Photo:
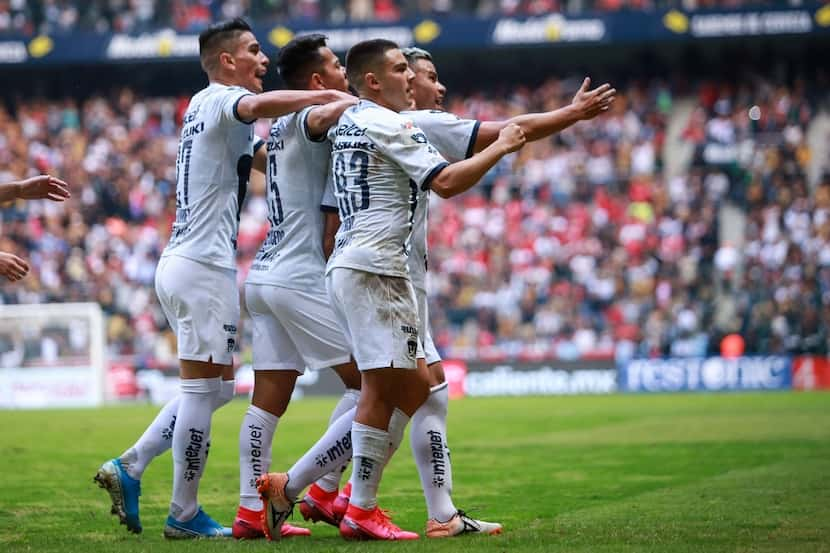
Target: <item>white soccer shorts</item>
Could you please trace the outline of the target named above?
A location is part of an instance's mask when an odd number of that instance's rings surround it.
[[[232,365],[237,336],[237,329],[240,313],[239,295],[235,270],[216,267],[178,256],[173,255],[160,258],[155,275],[155,288],[161,306],[167,319],[177,338],[178,359],[208,362],[224,365]]]
[[[380,368],[394,368],[417,369],[417,358],[424,358],[423,348],[418,336],[418,313],[414,289],[409,278],[394,277],[339,267],[331,270],[326,279],[327,288],[335,314],[343,329],[358,367],[362,371]]]
[[[433,341],[429,320],[429,313],[427,296],[426,291],[416,288],[415,291],[418,307],[419,329],[419,333],[426,360],[426,365],[431,365],[442,360]]]
[[[309,291],[291,289],[273,285],[245,283],[246,306],[253,322],[253,370],[295,370],[303,374],[305,368],[320,369],[347,363],[351,357],[346,339],[331,307],[331,303],[324,289]]]

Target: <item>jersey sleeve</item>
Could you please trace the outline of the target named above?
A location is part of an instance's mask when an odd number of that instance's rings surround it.
[[[404,171],[422,190],[428,189],[433,178],[444,168],[449,164],[446,160],[430,143],[423,131],[403,116],[375,125],[367,126],[366,134],[374,143],[377,148]]]
[[[248,121],[241,118],[238,112],[238,105],[242,97],[254,95],[249,91],[241,87],[232,86],[234,87],[228,87],[218,95],[216,108],[220,119],[224,122],[240,122],[244,124],[252,124],[255,120]]]
[[[312,136],[308,127],[308,116],[312,110],[320,106],[314,105],[306,107],[302,110],[297,118],[297,123],[302,136],[308,141],[318,143],[325,142],[327,139],[327,135],[323,134],[322,136],[316,137]]]
[[[429,141],[446,159],[454,162],[469,158],[472,154],[480,125],[480,121],[460,118],[453,114],[437,110],[420,110],[405,113],[406,117],[411,117],[413,121],[426,135]]]
[[[337,212],[338,208],[336,198],[334,192],[334,185],[331,168],[327,173],[326,181],[320,207],[321,211],[328,212]]]

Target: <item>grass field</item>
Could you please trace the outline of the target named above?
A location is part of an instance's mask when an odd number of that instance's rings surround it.
[[[170,453],[158,458],[144,475],[142,502],[143,535],[129,535],[109,513],[108,496],[91,482],[99,463],[119,453],[135,439],[157,411],[151,406],[115,407],[97,410],[0,412],[0,551],[267,551],[330,552],[433,551],[738,552],[830,551],[830,394],[772,393],[768,394],[575,397],[465,400],[451,403],[450,429],[456,505],[482,517],[505,523],[503,536],[405,543],[345,543],[331,527],[314,525],[314,537],[273,543],[230,540],[166,543],[161,534],[171,487]],[[200,498],[208,513],[229,524],[235,512],[238,485],[236,445],[239,421],[247,404],[236,400],[215,415],[212,448]],[[425,509],[407,440],[386,472],[381,490],[382,503],[403,527],[423,532]],[[274,453],[274,467],[285,469],[323,429],[334,400],[307,400],[293,404],[279,426]]]

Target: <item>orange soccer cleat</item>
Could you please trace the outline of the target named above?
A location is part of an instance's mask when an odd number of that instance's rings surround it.
[[[288,481],[287,473],[268,473],[258,478],[256,482],[257,488],[263,501],[262,526],[264,533],[269,540],[276,540],[282,537],[281,530],[286,520],[293,510],[293,501],[286,496],[285,487]]]

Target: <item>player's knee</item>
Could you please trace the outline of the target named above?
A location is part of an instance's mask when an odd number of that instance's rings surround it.
[[[428,382],[430,389],[443,384],[446,380],[441,360],[429,365],[428,376],[429,382]]]
[[[352,361],[343,365],[339,365],[333,368],[341,379],[346,389],[359,390],[361,389],[361,375],[355,363]]]
[[[286,411],[292,395],[298,373],[294,371],[255,371],[254,390],[252,400],[253,405],[279,417],[283,416]]]
[[[414,371],[407,377],[405,385],[402,388],[403,394],[397,406],[407,415],[412,416],[417,410],[428,398],[430,391],[429,381],[425,371]]]

